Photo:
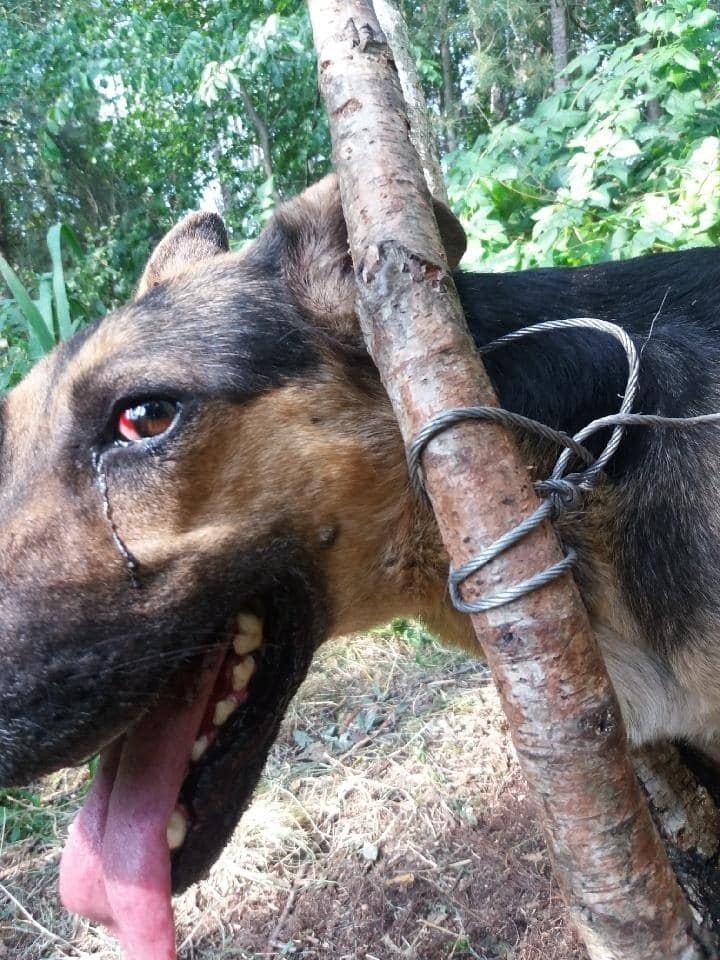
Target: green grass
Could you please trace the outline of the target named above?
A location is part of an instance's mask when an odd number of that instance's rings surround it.
[[[435,636],[428,631],[421,622],[407,618],[396,618],[391,623],[389,629],[393,635],[406,642],[413,654],[417,664],[426,667],[433,667],[446,660],[448,656],[448,650],[441,645]],[[382,632],[387,634],[387,627]]]
[[[11,296],[0,299],[0,394],[15,385],[27,372],[34,362],[49,352],[55,345],[71,336],[86,320],[87,314],[83,306],[70,297],[63,260],[63,242],[76,254],[80,254],[80,246],[72,231],[66,224],[55,224],[47,232],[47,245],[52,271],[36,274],[33,291],[23,282],[4,257],[0,253],[0,276]]]
[[[31,837],[49,842],[55,839],[55,817],[45,806],[39,794],[27,788],[0,789],[0,836],[5,842],[14,843]]]

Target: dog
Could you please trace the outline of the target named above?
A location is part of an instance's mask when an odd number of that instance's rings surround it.
[[[354,278],[336,180],[331,176],[279,208],[259,238],[242,253],[230,253],[223,221],[213,214],[191,213],[154,251],[132,302],[79,333],[36,365],[0,406],[0,784],[19,784],[101,752],[94,786],[70,833],[61,869],[61,895],[67,907],[108,925],[134,960],[175,957],[170,894],[202,877],[223,848],[253,791],[287,705],[323,640],[369,629],[396,616],[417,615],[447,642],[478,653],[469,620],[448,603],[447,560],[430,508],[409,484],[403,442],[356,322]],[[578,553],[576,576],[635,744],[671,737],[710,747],[720,731],[720,494],[718,433],[709,427],[682,432],[631,428],[587,503],[557,521],[561,540]],[[699,249],[572,269],[544,269],[501,275],[456,272],[455,279],[473,337],[480,346],[513,329],[556,317],[591,316],[619,323],[632,335],[642,356],[637,410],[674,416],[701,414],[720,408],[720,250]],[[618,408],[627,375],[624,353],[613,339],[581,329],[525,340],[488,355],[486,366],[502,405],[570,433]],[[435,206],[452,267],[462,255],[462,230],[447,209]],[[536,475],[545,476],[557,453],[549,443],[519,436]]]

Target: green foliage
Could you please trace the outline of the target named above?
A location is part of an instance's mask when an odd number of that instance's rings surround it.
[[[484,0],[439,0],[435,4],[413,0],[398,0],[408,22],[418,67],[444,147],[451,150],[455,139],[462,150],[502,119],[516,120],[531,113],[553,87],[554,78],[549,2],[539,3],[535,0],[504,0],[503,4]],[[597,44],[618,45],[626,42],[633,34],[635,4],[630,0],[597,0],[592,4],[565,4],[568,10],[567,25],[569,53],[578,54]]]
[[[530,116],[513,123],[504,122],[479,138],[471,150],[458,151],[447,159],[450,199],[470,228],[469,260],[491,268],[508,269],[539,265],[570,264],[638,255],[649,251],[717,243],[720,236],[720,141],[717,135],[720,36],[716,13],[702,0],[676,0],[660,7],[652,7],[638,17],[639,36],[614,49],[598,44],[573,60],[566,69],[567,88],[544,99]]]
[[[437,639],[418,621],[406,618],[396,618],[391,622],[390,627],[392,634],[405,642],[413,653],[416,662],[424,666],[431,667],[447,660],[448,656],[447,650],[441,647]]]
[[[303,0],[189,0],[116,3],[112,0],[58,0],[52,5],[20,0],[0,20],[0,249],[3,255],[0,299],[0,390],[15,382],[31,362],[86,315],[97,315],[130,296],[152,244],[211,188],[238,242],[257,233],[279,199],[298,191],[329,169],[328,125],[316,92],[316,70],[306,9]],[[456,147],[445,160],[452,203],[469,227],[470,249],[466,262],[496,269],[585,262],[718,241],[720,191],[718,111],[720,43],[717,0],[674,0],[649,7],[635,19],[633,0],[597,0],[592,9],[569,6],[569,47],[576,55],[564,72],[565,90],[554,92],[548,8],[527,0],[492,5],[488,0],[442,0],[435,4],[403,0],[419,69],[442,140]],[[52,271],[36,275],[48,222],[71,223],[87,254],[64,276],[59,242],[76,246],[66,227],[48,236]]]
[[[45,839],[54,838],[54,817],[50,812],[43,808],[40,796],[31,790],[23,788],[14,788],[10,789],[0,789],[0,837],[6,842],[12,843],[31,837]]]
[[[87,316],[77,300],[69,296],[64,267],[62,244],[64,240],[77,254],[81,250],[73,233],[66,225],[56,224],[48,230],[46,240],[51,262],[51,271],[35,276],[36,294],[34,298],[4,257],[0,253],[0,274],[10,292],[10,298],[0,299],[0,393],[5,391],[25,374],[33,362],[43,356],[57,343],[71,336]]]
[[[38,839],[46,843],[58,843],[58,833],[65,834],[67,818],[73,816],[78,804],[87,794],[96,771],[98,758],[94,758],[85,765],[87,774],[81,774],[69,782],[63,773],[52,775],[42,783],[30,788],[0,788],[0,851],[4,843],[15,843],[29,838]]]
[[[235,137],[232,149],[233,166],[253,171],[252,193],[245,188],[247,196],[242,213],[243,234],[252,236],[268,218],[280,195],[293,193],[322,176],[329,168],[329,135],[324,111],[308,109],[316,100],[316,66],[308,14],[304,3],[274,3],[275,11],[269,14],[263,9],[262,15],[226,32],[218,43],[206,48],[215,58],[205,63],[197,92],[197,100],[211,110],[230,108],[237,116],[229,124],[227,134]]]
[[[76,284],[87,303],[93,296],[109,306],[129,298],[150,248],[185,211],[195,208],[204,191],[216,184],[228,223],[243,237],[254,235],[277,196],[292,194],[326,171],[330,158],[323,111],[311,108],[317,102],[315,69],[306,10],[302,0],[251,0],[239,5],[226,0],[188,0],[115,3],[111,0],[60,0],[51,7],[20,1],[0,22],[0,250],[23,270],[30,270],[47,223],[58,220],[72,224],[90,257],[76,274]],[[261,130],[267,141],[267,163],[263,162]]]

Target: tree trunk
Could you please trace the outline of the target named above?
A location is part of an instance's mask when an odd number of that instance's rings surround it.
[[[708,960],[691,911],[676,881],[630,766],[618,707],[575,586],[568,575],[512,604],[472,618],[500,692],[524,773],[544,815],[546,837],[560,885],[593,960]],[[395,66],[369,0],[309,0],[319,66],[358,288],[361,324],[407,444],[437,411],[495,402],[487,376],[474,350],[447,267],[422,173],[410,143]],[[455,570],[530,513],[537,504],[525,468],[507,432],[465,423],[443,433],[429,444],[423,459],[425,483]],[[561,557],[553,531],[548,524],[493,562],[491,574],[476,575],[467,583],[466,600],[526,578],[528,570],[545,569]]]
[[[560,74],[567,66],[569,61],[568,40],[568,20],[566,0],[550,0],[550,20],[553,63],[553,86],[556,92],[567,88],[567,79]]]
[[[7,259],[9,259],[7,229],[7,223],[5,213],[4,201],[0,197],[0,255],[4,256]],[[0,288],[0,292],[4,292],[4,285]]]
[[[497,84],[492,84],[489,97],[489,114],[499,120],[504,119],[507,108],[507,99],[504,89]]]
[[[446,145],[449,151],[457,150],[457,142],[455,130],[455,98],[453,80],[452,62],[449,39],[449,27],[448,4],[446,0],[442,4],[440,10],[440,28],[441,32],[440,45],[441,65],[443,81],[442,90],[442,104],[445,121]]]
[[[650,98],[645,105],[645,113],[646,119],[650,122],[656,122],[660,119],[661,111],[659,103],[656,98]],[[633,0],[633,4],[636,17],[642,13],[651,4],[656,4],[656,0]],[[652,43],[648,43],[642,49],[646,51],[652,48]]]
[[[690,903],[700,928],[707,933],[706,957],[717,958],[717,935],[720,929],[720,769],[714,761],[701,754],[669,744],[636,750],[632,757],[636,772],[649,802],[651,814],[665,844],[670,861]]]

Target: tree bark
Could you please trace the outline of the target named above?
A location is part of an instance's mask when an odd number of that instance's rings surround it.
[[[568,33],[568,18],[566,0],[550,0],[550,15],[551,39],[553,62],[553,86],[555,91],[561,91],[567,87],[567,79],[560,74],[567,67],[569,60]]]
[[[675,879],[629,763],[620,713],[575,586],[568,575],[514,604],[472,617],[502,698],[522,767],[544,816],[546,835],[557,878],[593,960],[700,960],[710,955],[699,942],[691,911]],[[330,120],[334,162],[339,179],[359,293],[359,315],[368,346],[388,392],[406,442],[439,410],[495,402],[485,371],[474,350],[448,270],[420,166],[410,144],[395,66],[369,0],[309,0],[323,92]],[[537,503],[525,469],[508,434],[494,427],[463,424],[436,437],[424,454],[425,481],[446,547],[456,568],[531,512]],[[468,600],[526,578],[528,570],[540,570],[560,559],[559,545],[547,524],[469,582],[464,594]]]
[[[671,863],[702,928],[713,933],[715,939],[720,928],[720,796],[720,771],[715,761],[699,753],[669,744],[663,744],[636,751],[633,756],[634,766],[647,797],[652,815],[667,849]],[[708,956],[718,955],[708,948]]]
[[[438,158],[438,150],[435,135],[429,119],[427,104],[415,64],[410,53],[410,42],[405,21],[393,0],[375,0],[375,8],[378,20],[392,51],[407,109],[410,126],[410,138],[420,160],[428,186],[433,197],[447,203],[448,199],[441,167]]]

